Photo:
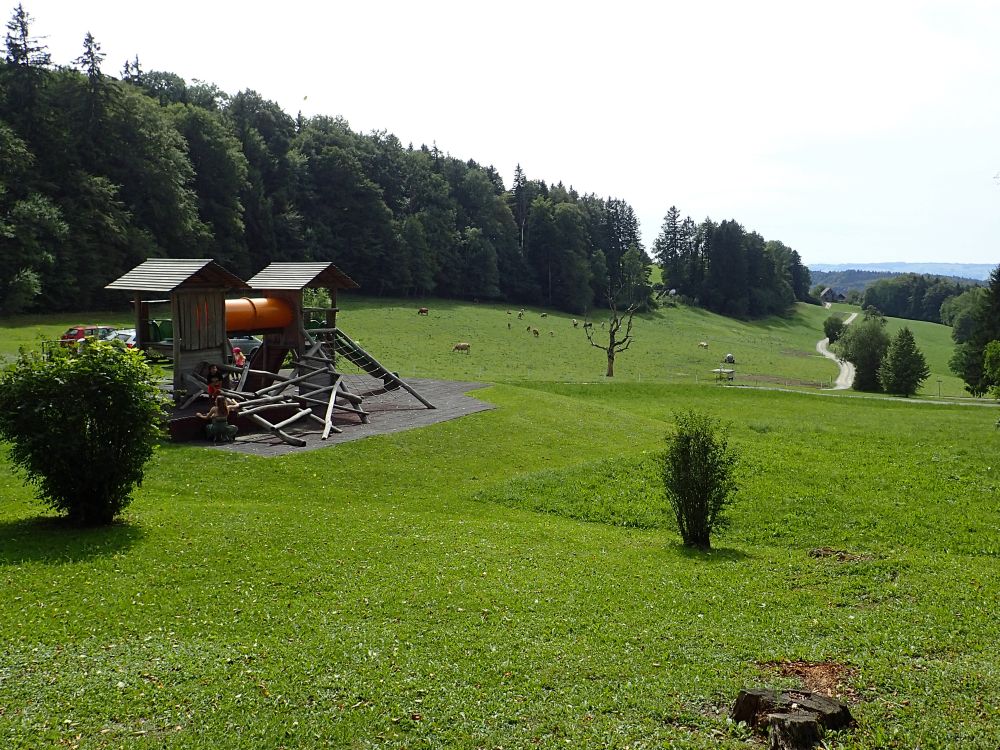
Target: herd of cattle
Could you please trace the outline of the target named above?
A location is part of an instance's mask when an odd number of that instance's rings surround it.
[[[453,347],[452,352],[464,352],[471,355],[471,342],[458,342]],[[528,324],[525,330],[535,337],[540,337],[541,333],[537,328]],[[735,356],[731,353],[727,353],[724,358],[724,363],[735,364]],[[417,314],[421,316],[429,316],[429,307],[418,307]],[[525,311],[522,307],[517,313],[517,318],[522,321],[525,315]],[[708,349],[709,345],[707,341],[702,341],[698,343],[698,348]],[[579,328],[580,322],[576,319],[572,319],[571,321],[573,328]],[[583,322],[583,328],[591,328],[594,324],[590,322]],[[548,314],[544,312],[540,313],[540,318],[547,318]],[[554,337],[555,333],[553,329],[548,331],[549,336]],[[512,325],[509,321],[507,324],[508,330],[512,329]],[[512,310],[507,310],[506,315],[513,315]],[[600,325],[602,329],[605,327],[605,322],[601,321]]]

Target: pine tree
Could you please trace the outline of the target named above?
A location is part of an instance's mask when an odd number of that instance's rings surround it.
[[[654,257],[661,268],[664,285],[669,288],[683,288],[682,258],[682,235],[680,213],[676,206],[671,206],[664,218],[660,234],[655,241],[653,249]]]
[[[4,119],[24,137],[30,137],[37,128],[35,115],[39,100],[39,91],[42,86],[45,69],[51,65],[51,58],[45,46],[30,34],[31,17],[19,3],[7,24],[5,66],[0,66],[0,106],[5,112]]]
[[[51,63],[51,58],[45,46],[40,44],[36,38],[31,37],[29,30],[32,19],[20,3],[15,8],[11,19],[6,26],[8,30],[6,37],[6,63],[16,66],[39,68],[47,68]]]
[[[916,346],[913,335],[908,328],[904,327],[892,338],[878,371],[879,382],[887,393],[908,396],[915,394],[924,380],[929,376],[930,372],[924,356]]]

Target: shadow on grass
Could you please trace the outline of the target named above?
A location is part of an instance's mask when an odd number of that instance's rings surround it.
[[[145,533],[141,527],[123,522],[117,522],[107,526],[82,528],[72,525],[62,517],[41,516],[28,519],[0,522],[0,566],[20,564],[26,562],[38,562],[58,564],[75,562],[112,554],[127,549],[144,537]]]
[[[353,310],[376,309],[384,309],[392,307],[412,308],[414,315],[420,307],[431,304],[431,312],[438,311],[452,311],[475,303],[470,300],[448,299],[429,297],[402,298],[396,297],[379,297],[342,291],[338,293],[338,306],[345,316]],[[504,304],[490,301],[482,304],[490,308],[499,308]]]
[[[703,550],[686,546],[678,542],[673,545],[675,550],[683,557],[709,563],[739,562],[751,559],[751,556],[740,550],[728,548],[712,548],[708,550]]]

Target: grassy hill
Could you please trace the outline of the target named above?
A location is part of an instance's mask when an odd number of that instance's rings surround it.
[[[406,377],[440,377],[498,382],[603,380],[606,365],[603,353],[589,344],[581,327],[573,328],[571,315],[534,308],[525,309],[523,321],[516,318],[519,308],[443,300],[420,301],[342,294],[338,324],[381,361]],[[723,317],[703,310],[679,305],[635,318],[633,345],[616,362],[617,381],[690,383],[712,381],[712,373],[727,352],[736,355],[736,384],[819,387],[831,385],[837,374],[836,365],[815,352],[816,341],[823,337],[822,322],[831,312],[816,306],[799,304],[792,315],[747,322]],[[56,339],[72,322],[95,321],[123,326],[134,325],[125,313],[86,313],[75,317],[19,316],[0,323],[0,357],[14,355],[19,346],[37,346],[40,339]],[[941,379],[943,396],[963,396],[962,382],[950,372],[946,363],[951,352],[950,328],[936,324],[891,320],[891,327],[908,324],[933,370],[921,393],[937,396],[937,379]],[[461,340],[472,343],[471,355],[452,352],[453,345]],[[598,341],[603,333],[600,326],[608,311],[592,316]],[[846,316],[857,309],[842,305],[833,309]],[[417,307],[429,306],[429,316],[416,316]],[[528,330],[529,325],[541,333],[536,339]],[[702,341],[709,343],[707,351],[697,345]]]
[[[382,361],[406,376],[482,380],[495,382],[604,380],[605,362],[603,353],[589,344],[581,328],[573,328],[571,315],[528,308],[524,320],[517,319],[518,308],[434,300],[418,303],[411,300],[379,299],[342,295],[338,323]],[[816,353],[816,342],[823,337],[822,323],[832,312],[813,305],[798,304],[793,315],[748,322],[726,318],[700,309],[680,305],[635,318],[633,345],[616,360],[616,381],[692,383],[713,381],[712,371],[729,351],[736,356],[736,384],[820,387],[831,385],[837,374],[836,364]],[[890,320],[891,328],[909,325],[933,372],[921,393],[937,396],[937,379],[941,379],[944,396],[965,396],[962,381],[951,373],[946,362],[951,354],[950,328],[938,324]],[[455,342],[472,342],[471,355],[451,352]],[[606,314],[592,317],[598,340]],[[846,316],[858,309],[841,304],[833,311]],[[416,308],[423,305],[429,306],[429,316],[416,316]],[[529,325],[540,330],[538,339],[528,332]],[[702,340],[710,345],[707,350],[697,346]]]
[[[859,724],[829,743],[839,748],[1000,747],[999,570],[995,408],[709,386],[705,373],[727,349],[737,354],[739,366],[790,380],[832,377],[834,365],[811,355],[827,310],[802,307],[793,318],[745,324],[678,307],[642,319],[615,382],[604,381],[602,356],[564,316],[525,314],[545,335],[531,338],[503,308],[429,301],[430,317],[416,316],[417,303],[344,297],[341,323],[349,333],[405,375],[485,379],[498,385],[475,393],[498,408],[430,427],[268,460],[190,445],[163,445],[122,525],[76,532],[46,518],[0,452],[0,733],[7,747],[158,748],[648,747],[744,748],[749,735],[725,721],[729,706],[742,686],[799,686],[798,674],[831,674]],[[727,421],[741,460],[732,523],[708,554],[681,548],[657,485],[656,453],[677,409],[701,409]],[[930,357],[946,328],[910,326]],[[2,345],[27,327],[0,323]],[[458,339],[474,343],[471,356],[449,351]],[[76,320],[43,322],[45,336]]]

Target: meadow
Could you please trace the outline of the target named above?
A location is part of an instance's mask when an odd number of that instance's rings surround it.
[[[343,298],[341,325],[403,376],[483,380],[496,385],[473,393],[498,408],[426,428],[266,460],[188,445],[163,444],[122,523],[107,529],[78,532],[49,517],[10,470],[0,473],[0,743],[16,748],[244,748],[747,747],[751,735],[725,718],[740,687],[798,685],[802,668],[821,666],[850,705],[858,726],[827,739],[835,748],[1000,747],[1000,657],[997,653],[1000,574],[996,409],[965,400],[867,398],[815,388],[836,375],[835,364],[814,354],[826,311],[802,306],[793,317],[745,324],[678,307],[636,320],[636,344],[621,356],[613,383],[603,377],[603,357],[563,315],[527,310],[524,324],[495,306],[426,301],[432,315],[418,318],[414,301]],[[704,410],[725,421],[741,460],[731,523],[706,554],[682,548],[657,486],[657,452],[677,410]],[[0,321],[0,354],[33,332],[49,336],[84,318]],[[781,386],[781,390],[718,387],[707,373],[727,350],[737,354],[738,384]],[[939,378],[948,328],[910,325]],[[456,341],[473,342],[470,355],[450,352]]]

